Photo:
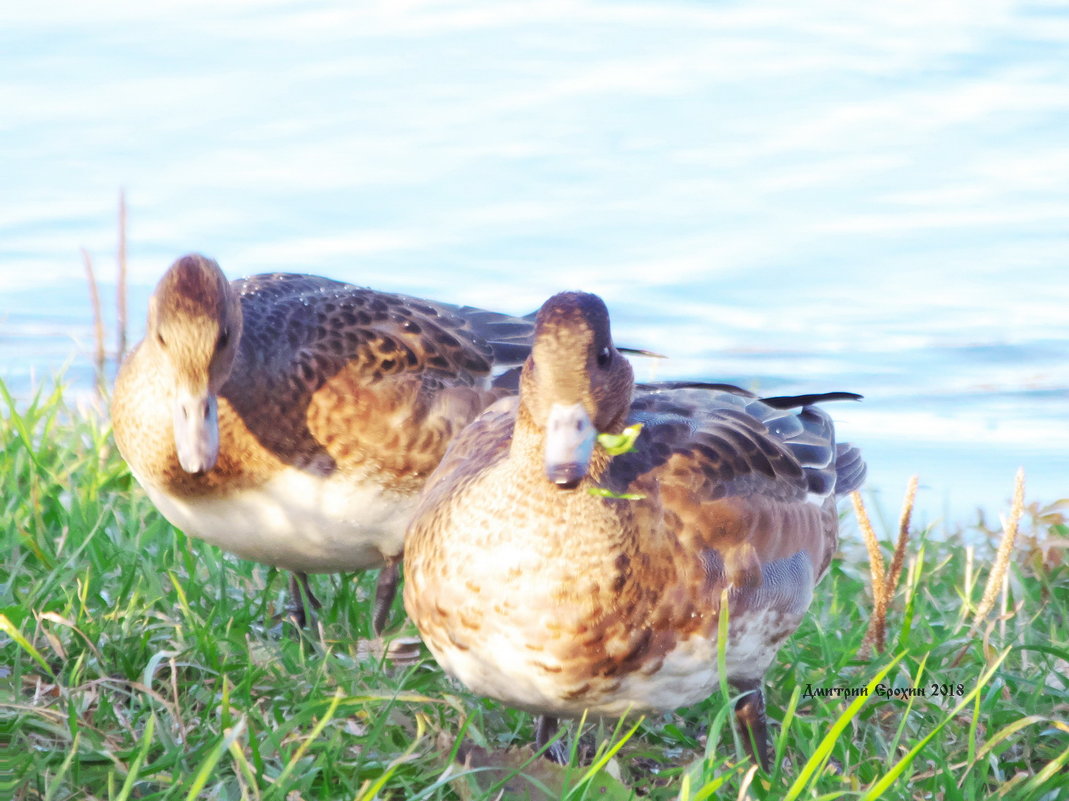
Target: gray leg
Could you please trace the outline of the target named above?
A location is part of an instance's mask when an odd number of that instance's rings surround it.
[[[536,750],[542,750],[556,735],[559,729],[558,720],[554,717],[540,714],[535,721]],[[564,765],[568,760],[568,754],[562,740],[558,740],[543,753],[544,757],[557,764]]]
[[[373,609],[372,626],[374,635],[379,636],[384,629],[390,609],[396,594],[399,576],[398,563],[397,559],[390,559],[381,570],[378,578]]]
[[[735,709],[736,718],[746,752],[767,772],[772,772],[768,746],[767,722],[763,694],[759,681],[736,684],[735,689],[749,692],[737,701]]]
[[[299,628],[305,628],[308,624],[314,610],[320,609],[322,605],[312,592],[308,582],[307,574],[300,572],[292,572],[290,583],[290,601],[287,612]]]

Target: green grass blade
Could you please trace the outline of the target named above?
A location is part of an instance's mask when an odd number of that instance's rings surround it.
[[[1011,651],[1007,647],[979,679],[976,685],[939,724],[919,742],[883,777],[870,787],[866,793],[860,797],[859,801],[875,801],[880,798],[901,775],[928,743],[952,720],[964,709],[983,688]]]
[[[857,696],[838,718],[819,744],[817,748],[807,761],[784,797],[784,801],[793,801],[799,797],[819,769],[823,767],[830,757],[833,746],[841,734],[859,712],[877,686],[906,654],[902,652],[872,678],[866,687],[866,694]]]
[[[1032,715],[1020,719],[1004,727],[990,737],[987,741],[977,752],[974,762],[982,761],[999,743],[1026,727],[1035,724],[1053,722],[1047,716]]]
[[[1064,780],[1064,775],[1062,772],[1069,760],[1069,749],[1066,749],[1057,757],[1050,762],[1024,785],[1024,794],[1031,795],[1039,790],[1043,784],[1057,775],[1061,774]],[[1063,784],[1062,788],[1064,791],[1065,787]]]
[[[636,723],[620,738],[615,742],[594,762],[568,794],[566,798],[572,798],[578,793],[583,792],[596,776],[634,735],[641,725],[645,718],[641,716]]]
[[[981,699],[978,693],[973,700],[973,713],[970,722],[967,738],[967,761],[970,766],[976,763],[977,745],[977,737],[980,720],[980,705]]]
[[[705,801],[714,796],[733,775],[732,773],[727,773],[715,778],[699,789],[696,795],[694,795],[692,801]]]
[[[247,786],[252,790],[254,798],[258,801],[262,798],[256,780],[256,775],[245,754],[238,743],[235,741],[230,744],[228,749],[232,759],[236,765]]]
[[[47,472],[39,461],[33,445],[33,439],[24,415],[19,413],[14,400],[4,383],[0,381],[0,392],[9,410],[9,422],[15,430],[34,466],[41,472]]]
[[[55,674],[47,662],[37,649],[26,638],[22,633],[10,620],[5,614],[0,613],[0,630],[10,636],[14,642],[33,658],[48,674],[51,678],[56,679]]]
[[[378,779],[361,792],[354,801],[372,801],[385,786],[387,782],[402,764],[408,761],[425,736],[425,725],[421,715],[416,715],[416,722],[417,728],[416,735],[403,753],[392,761]],[[336,696],[336,701],[341,699]]]
[[[911,695],[908,699],[907,705],[888,749],[889,754],[897,752],[901,740],[904,735],[907,724],[910,719],[910,713],[912,710],[916,696]],[[928,658],[930,654],[926,652],[922,657],[915,674],[911,677],[914,687],[921,686]]]
[[[245,730],[246,721],[243,717],[237,724],[228,731],[224,735],[204,759],[196,772],[192,783],[186,796],[186,801],[193,801],[202,790],[213,773],[217,764],[223,755]]]
[[[67,754],[56,775],[52,778],[51,783],[43,797],[43,801],[52,801],[62,785],[63,779],[69,771],[74,759],[77,754],[81,738],[81,732],[76,732],[70,746]]]
[[[114,801],[127,801],[138,777],[142,765],[151,744],[155,728],[155,716],[149,716],[141,740],[141,746],[134,760],[131,764],[119,794]]]
[[[307,737],[303,739],[265,796],[267,798],[280,791],[284,783],[311,745],[319,736],[334,716],[344,697],[340,689],[334,695],[327,710],[314,726]]]

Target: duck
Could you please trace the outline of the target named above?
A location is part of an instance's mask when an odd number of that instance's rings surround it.
[[[396,591],[404,532],[422,486],[442,456],[448,441],[490,403],[510,391],[508,376],[530,351],[532,320],[363,288],[315,275],[276,272],[229,281],[216,261],[196,253],[181,257],[164,273],[149,301],[146,335],[120,365],[110,409],[115,442],[133,475],[163,516],[178,528],[242,558],[292,571],[290,613],[304,625],[305,602],[318,607],[306,574],[380,569],[372,616],[372,631],[382,633]]]
[[[856,446],[836,442],[833,421],[817,403],[861,397],[843,392],[763,398],[731,385],[696,382],[635,384],[631,365],[613,344],[607,306],[596,294],[565,291],[550,298],[537,313],[532,350],[521,370],[518,396],[499,399],[456,436],[429,480],[406,533],[404,606],[432,655],[445,671],[475,693],[536,715],[536,746],[547,748],[561,718],[618,718],[630,713],[663,712],[694,704],[717,692],[723,677],[736,692],[735,715],[747,754],[768,770],[770,765],[762,680],[782,643],[800,624],[838,544],[836,498],[861,486],[867,469]],[[726,643],[718,642],[720,619],[728,615]],[[634,439],[623,453],[611,437]],[[725,654],[725,677],[718,674],[718,648]]]

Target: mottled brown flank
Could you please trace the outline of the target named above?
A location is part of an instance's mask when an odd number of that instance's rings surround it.
[[[829,418],[817,408],[774,408],[752,397],[702,389],[641,390],[632,399],[630,370],[616,352],[608,369],[598,365],[597,353],[609,339],[607,318],[566,296],[557,306],[557,296],[539,313],[537,338],[522,377],[519,404],[482,417],[457,437],[429,483],[406,539],[406,607],[433,652],[448,665],[452,650],[476,652],[487,631],[510,632],[518,651],[505,663],[524,657],[531,675],[552,676],[559,703],[546,710],[523,698],[502,698],[520,707],[557,714],[607,702],[623,685],[652,678],[679,643],[698,637],[715,644],[723,589],[729,592],[731,649],[743,634],[762,637],[765,654],[727,679],[740,687],[754,688],[784,638],[798,626],[815,582],[827,568],[838,537],[834,493],[820,507],[805,500],[817,486],[848,493],[861,480],[854,451],[851,477],[836,484],[836,447]],[[589,474],[574,491],[561,490],[544,479],[542,419],[550,403],[578,401],[601,419],[644,423],[634,451],[611,459],[598,449]],[[500,571],[493,582],[472,579],[513,552],[535,554],[522,572]],[[643,495],[639,501],[596,497],[586,491],[594,486]],[[478,692],[502,692],[491,685],[472,687]]]
[[[377,292],[313,276],[274,274],[233,281],[231,288],[240,301],[243,324],[237,356],[219,397],[220,456],[214,469],[194,476],[179,467],[171,430],[170,398],[175,389],[154,362],[162,357],[153,342],[143,342],[129,357],[117,381],[113,413],[118,446],[141,477],[178,496],[204,496],[256,486],[288,465],[324,477],[337,471],[400,492],[416,493],[443,455],[448,440],[501,392],[483,389],[493,364],[492,346],[450,307]],[[209,292],[209,279],[202,270],[186,269],[185,260],[161,282],[159,307],[166,313],[185,310],[199,292]]]

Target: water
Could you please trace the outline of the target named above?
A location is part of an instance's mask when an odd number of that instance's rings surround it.
[[[0,374],[21,397],[65,363],[75,390],[92,385],[92,330],[79,247],[91,252],[101,279],[113,278],[117,188],[128,191],[132,333],[140,337],[150,287],[176,255],[195,249],[214,255],[231,276],[270,270],[312,271],[364,285],[523,313],[563,287],[596,290],[610,303],[618,341],[658,350],[672,359],[638,366],[641,377],[729,380],[770,394],[845,389],[865,394],[865,402],[832,407],[843,437],[862,444],[870,465],[870,485],[892,511],[911,473],[922,475],[921,519],[963,522],[979,506],[992,517],[1005,508],[1017,466],[1027,469],[1030,498],[1049,501],[1069,495],[1069,90],[1069,10],[1043,3],[763,4],[759,8],[727,3],[399,3],[356,8],[344,3],[213,2],[0,7]],[[102,288],[110,316],[113,287]]]

